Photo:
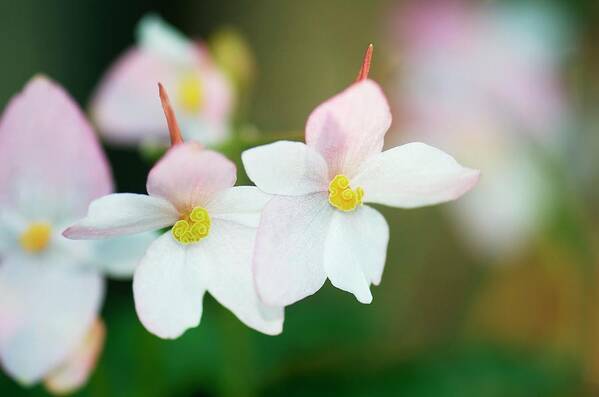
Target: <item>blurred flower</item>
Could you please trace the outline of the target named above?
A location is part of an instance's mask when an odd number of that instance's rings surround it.
[[[212,60],[207,48],[200,42],[191,41],[155,15],[148,15],[141,20],[137,28],[138,44],[124,54],[109,71],[102,81],[92,101],[91,109],[92,117],[104,138],[113,144],[136,145],[143,143],[158,143],[166,145],[166,130],[162,117],[160,104],[155,94],[156,83],[160,80],[175,96],[174,107],[178,114],[186,138],[208,144],[217,144],[227,139],[230,133],[229,119],[233,104],[233,94],[230,82]]]
[[[112,181],[108,164],[90,126],[77,106],[62,89],[44,77],[36,77],[8,104],[0,124],[0,359],[7,373],[21,383],[31,385],[45,379],[50,390],[65,391],[79,387],[86,381],[102,346],[103,332],[97,332],[99,312],[104,292],[103,274],[122,276],[130,275],[148,242],[148,235],[130,239],[125,247],[110,240],[103,242],[75,242],[65,239],[60,233],[66,226],[84,214],[87,206],[92,200],[112,191]]]
[[[553,153],[560,143],[562,129],[568,121],[568,107],[559,76],[561,54],[557,49],[566,48],[568,35],[557,15],[545,8],[517,5],[473,5],[459,0],[418,2],[404,8],[395,23],[400,41],[401,77],[397,100],[397,111],[402,119],[401,128],[413,137],[429,140],[442,148],[453,152],[469,164],[481,169],[484,176],[476,192],[453,206],[467,234],[479,249],[491,254],[516,252],[519,245],[524,244],[543,221],[550,203],[549,184],[538,158],[538,152]]]
[[[196,142],[182,143],[170,105],[161,88],[173,146],[149,173],[147,183],[148,195],[132,194],[114,194],[105,196],[91,203],[87,217],[65,231],[65,237],[76,239],[102,238],[127,235],[172,226],[171,231],[162,235],[150,246],[135,273],[133,287],[137,313],[141,321],[149,331],[163,338],[177,338],[190,328],[199,325],[202,310],[202,298],[206,290],[247,325],[267,334],[278,334],[282,330],[283,308],[265,306],[258,300],[252,278],[251,260],[256,230],[262,209],[269,197],[254,187],[245,186],[233,187],[236,180],[236,166],[221,154],[205,149]]]
[[[439,203],[455,199],[470,189],[478,181],[479,171],[464,168],[448,155],[423,143],[411,143],[382,152],[384,137],[391,123],[391,117],[386,99],[379,86],[360,72],[361,80],[315,109],[309,117],[306,128],[306,143],[281,141],[248,150],[243,153],[242,159],[249,178],[262,190],[276,196],[265,206],[258,232],[254,257],[256,284],[261,298],[269,304],[288,305],[316,292],[328,278],[335,287],[353,293],[361,303],[371,303],[370,284],[379,285],[383,271],[389,234],[387,222],[379,212],[363,203],[377,203],[396,207],[411,208]]]

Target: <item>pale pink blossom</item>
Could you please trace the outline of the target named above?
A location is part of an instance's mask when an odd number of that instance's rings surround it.
[[[178,115],[185,138],[208,144],[217,144],[227,139],[230,132],[230,118],[233,105],[233,93],[231,84],[223,73],[213,61],[208,50],[201,42],[188,39],[156,15],[148,15],[140,21],[137,30],[137,44],[125,52],[110,69],[100,83],[91,103],[91,115],[103,138],[114,144],[135,145],[142,143],[167,144],[167,131],[163,121],[160,103],[155,94],[156,82],[161,81],[173,95],[173,106]]]
[[[51,377],[67,365],[78,370],[61,374],[61,384],[70,389],[82,385],[95,365],[95,358],[101,349],[102,340],[96,341],[95,353],[82,356],[75,353],[84,343],[97,321],[104,293],[104,275],[123,277],[131,274],[148,241],[147,235],[131,239],[124,244],[108,240],[101,242],[73,242],[60,235],[64,227],[83,215],[87,206],[93,199],[111,192],[113,187],[108,163],[89,124],[78,107],[63,89],[44,77],[34,77],[23,90],[10,101],[0,121],[0,361],[6,373],[24,385],[31,385]]]
[[[316,108],[308,118],[305,134],[306,143],[281,141],[247,150],[242,157],[247,174],[259,189],[275,196],[264,209],[257,236],[254,257],[255,280],[260,297],[269,305],[288,305],[316,292],[328,278],[334,286],[354,294],[361,303],[371,303],[370,284],[380,284],[384,266],[389,235],[388,225],[382,215],[366,202],[404,208],[412,208],[440,203],[458,198],[473,187],[479,177],[478,171],[463,167],[446,153],[422,143],[409,143],[383,152],[384,137],[391,123],[391,116],[386,98],[379,86],[371,80],[365,79],[368,67],[367,59],[356,83]]]
[[[551,181],[547,178],[545,165],[538,157],[538,152],[556,156],[566,140],[565,133],[572,114],[561,76],[564,57],[571,48],[567,24],[555,10],[539,5],[492,3],[475,3],[459,0],[425,0],[404,5],[393,21],[399,63],[394,111],[401,117],[392,139],[424,139],[457,155],[483,172],[485,176],[476,190],[450,208],[462,233],[476,252],[491,257],[513,255],[525,247],[547,218],[551,202]]]

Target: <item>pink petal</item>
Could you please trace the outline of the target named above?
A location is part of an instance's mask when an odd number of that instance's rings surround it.
[[[52,371],[49,376],[45,378],[44,384],[49,391],[54,394],[67,394],[75,391],[84,385],[95,367],[104,343],[106,330],[104,324],[100,319],[96,319],[85,338],[80,345],[62,365]]]
[[[147,184],[147,190],[150,195],[164,198],[168,200],[181,212],[187,212],[197,206],[205,206],[215,194],[234,185],[236,180],[236,169],[235,164],[222,155],[213,151],[203,149],[199,144],[191,142],[177,145],[171,148],[149,173]]]
[[[168,140],[168,133],[157,91],[157,83],[161,82],[168,88],[174,89],[176,72],[174,65],[170,65],[156,54],[135,48],[131,48],[118,60],[103,79],[92,100],[91,109],[92,117],[103,137],[109,141],[118,144],[135,144],[144,139],[154,139],[166,144]]]
[[[351,86],[344,91],[323,103],[314,110],[308,120],[306,127],[306,143],[321,153],[328,163],[330,178],[338,174],[344,174],[349,177],[353,176],[358,170],[362,163],[383,150],[384,136],[391,123],[391,116],[388,103],[380,87],[374,82],[370,80],[364,80]]]
[[[56,211],[67,212],[69,216],[77,217],[84,214],[88,204],[94,199],[111,192],[112,183],[108,164],[92,129],[77,105],[63,89],[46,78],[38,76],[32,79],[21,93],[15,96],[7,106],[0,122],[0,202],[17,207],[24,202],[43,199],[45,205]]]

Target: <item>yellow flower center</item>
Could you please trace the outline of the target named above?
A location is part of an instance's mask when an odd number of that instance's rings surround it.
[[[26,251],[32,253],[39,253],[47,247],[51,238],[51,228],[50,224],[43,222],[36,222],[30,224],[28,228],[21,234],[20,239],[21,247]]]
[[[208,236],[210,230],[211,222],[208,212],[203,208],[199,207],[195,207],[189,214],[175,223],[171,230],[173,236],[176,240],[185,245],[195,243]]]
[[[329,203],[334,207],[345,212],[354,210],[358,205],[362,204],[362,199],[364,191],[360,186],[355,189],[351,189],[349,179],[344,175],[336,175],[330,183],[329,186]]]
[[[178,101],[181,107],[186,111],[190,113],[197,113],[200,109],[203,103],[203,91],[202,82],[196,74],[188,73],[179,81]]]

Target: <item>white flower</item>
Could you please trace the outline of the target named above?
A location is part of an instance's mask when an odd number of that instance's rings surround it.
[[[202,311],[202,297],[206,291],[247,325],[267,334],[278,334],[282,331],[283,311],[282,307],[269,307],[259,301],[253,284],[251,262],[256,230],[262,209],[269,197],[254,187],[233,187],[236,180],[236,166],[222,155],[206,149],[194,142],[182,143],[170,104],[164,95],[166,114],[170,129],[173,146],[150,172],[147,182],[148,195],[130,194],[113,194],[98,199],[90,205],[87,217],[65,231],[65,236],[76,239],[101,238],[126,235],[172,226],[171,230],[160,237],[150,246],[135,273],[133,286],[136,308],[140,320],[149,331],[163,338],[176,338],[188,329],[199,324]]]
[[[102,242],[73,242],[60,235],[64,227],[83,215],[88,204],[94,199],[112,191],[112,181],[108,164],[91,128],[78,107],[62,89],[45,78],[35,77],[23,91],[11,100],[0,122],[0,360],[5,371],[19,382],[27,385],[34,384],[44,379],[51,390],[64,392],[82,385],[95,365],[95,359],[102,346],[103,334],[98,318],[104,291],[104,275],[130,276],[149,241],[147,235],[129,239],[125,247],[110,240]]]
[[[306,127],[306,143],[282,141],[248,150],[241,155],[249,178],[264,192],[277,195],[265,206],[258,232],[254,256],[255,279],[260,297],[268,304],[287,305],[316,292],[328,277],[335,287],[353,293],[362,304],[371,302],[370,284],[378,285],[381,280],[389,235],[387,223],[378,211],[362,203],[377,203],[396,207],[411,208],[439,203],[457,198],[470,189],[478,180],[480,172],[462,167],[449,155],[422,143],[411,143],[382,152],[384,136],[392,121],[388,104],[379,86],[371,80],[364,80],[354,84],[344,91],[316,108],[309,118]]]
[[[233,89],[229,81],[213,61],[207,49],[201,42],[190,40],[156,15],[147,15],[139,22],[137,33],[138,43],[119,58],[102,80],[92,102],[91,109],[92,117],[103,137],[114,144],[135,145],[146,142],[167,144],[167,136],[161,112],[160,103],[154,92],[157,81],[161,81],[171,93],[175,93],[173,104],[186,138],[206,144],[217,144],[227,139],[230,132],[230,115],[234,104]]]

